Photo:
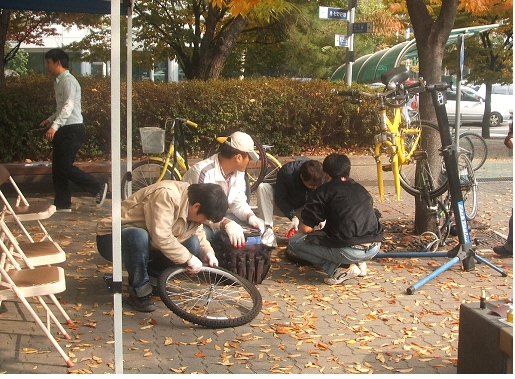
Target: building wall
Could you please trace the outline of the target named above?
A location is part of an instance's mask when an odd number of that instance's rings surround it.
[[[27,69],[39,73],[46,73],[44,54],[49,50],[53,48],[60,48],[82,39],[89,33],[89,29],[80,29],[75,26],[68,27],[64,27],[60,25],[54,25],[57,32],[57,36],[51,36],[43,38],[43,46],[31,44],[22,44],[21,49],[29,53]],[[156,63],[153,70],[145,70],[140,67],[133,67],[133,79],[158,81],[175,82],[184,78],[182,71],[178,66],[177,62],[168,60],[167,62],[160,62]],[[76,75],[108,76],[110,72],[109,62],[79,62],[72,59],[76,53],[69,52],[71,60],[70,67],[70,71]]]

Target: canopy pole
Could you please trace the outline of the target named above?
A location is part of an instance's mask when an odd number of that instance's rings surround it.
[[[122,321],[122,270],[121,247],[121,186],[120,163],[120,129],[121,107],[120,52],[120,38],[121,34],[120,29],[120,1],[114,0],[111,3],[111,148],[112,154],[111,158],[112,172],[112,222],[113,244],[113,286],[114,322],[115,368],[115,374],[123,374],[123,344]]]

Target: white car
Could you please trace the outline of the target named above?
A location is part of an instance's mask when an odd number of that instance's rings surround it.
[[[460,119],[462,124],[466,124],[481,123],[485,109],[485,100],[474,90],[468,87],[461,87],[461,94],[460,111],[461,117]],[[509,109],[506,104],[492,101],[491,105],[490,122],[490,126],[498,126],[503,122],[509,120]],[[449,89],[446,91],[447,101],[446,108],[450,124],[455,124],[456,112],[456,91]]]

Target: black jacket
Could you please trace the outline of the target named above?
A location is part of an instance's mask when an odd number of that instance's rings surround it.
[[[302,212],[302,222],[309,227],[316,227],[321,221],[328,220],[323,230],[314,232],[308,235],[305,242],[328,247],[347,247],[358,244],[383,241],[383,228],[374,209],[372,197],[362,185],[349,178],[346,182],[336,179],[324,184],[316,189],[311,196],[310,200],[306,203]]]
[[[306,187],[303,183],[300,177],[300,171],[301,165],[307,160],[299,160],[297,161],[289,162],[282,166],[278,172],[276,182],[273,186],[274,192],[274,199],[275,203],[286,217],[291,220],[296,214],[295,209],[303,207],[313,190]]]

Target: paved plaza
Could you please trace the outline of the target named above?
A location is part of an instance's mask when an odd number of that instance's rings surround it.
[[[460,303],[479,304],[481,289],[485,289],[489,301],[510,299],[513,294],[513,258],[498,258],[490,248],[504,242],[512,206],[513,192],[511,157],[489,160],[480,178],[479,212],[470,234],[479,241],[477,254],[508,273],[506,278],[485,264],[477,264],[473,272],[464,272],[459,262],[410,295],[405,292],[408,287],[422,279],[447,262],[448,258],[381,258],[369,262],[367,276],[332,286],[323,283],[325,274],[316,268],[292,263],[285,257],[286,238],[279,238],[279,246],[272,253],[272,266],[265,280],[258,286],[263,298],[263,310],[249,324],[228,329],[210,329],[187,323],[173,313],[156,297],[157,310],[150,314],[139,313],[123,302],[123,339],[124,373],[137,374],[186,373],[227,374],[268,374],[272,373],[335,374],[362,373],[456,374]],[[114,373],[113,298],[102,279],[104,274],[111,272],[111,265],[96,252],[95,224],[112,211],[109,199],[101,210],[95,209],[93,197],[73,197],[73,213],[56,213],[43,224],[67,253],[67,261],[61,265],[65,270],[67,290],[58,296],[76,326],[70,329],[71,340],[60,339],[60,344],[75,364],[72,368],[66,367],[63,360],[20,304],[11,302],[5,303],[6,311],[0,315],[0,373],[19,374]],[[387,200],[379,202],[370,157],[352,157],[352,176],[365,184],[372,194],[386,228],[385,246],[396,246],[396,250],[412,251],[419,238],[413,235],[414,199],[404,192],[400,202],[395,199],[392,186],[387,183]],[[276,235],[284,236],[286,218],[276,220]],[[51,194],[30,197],[29,201],[52,201]]]

